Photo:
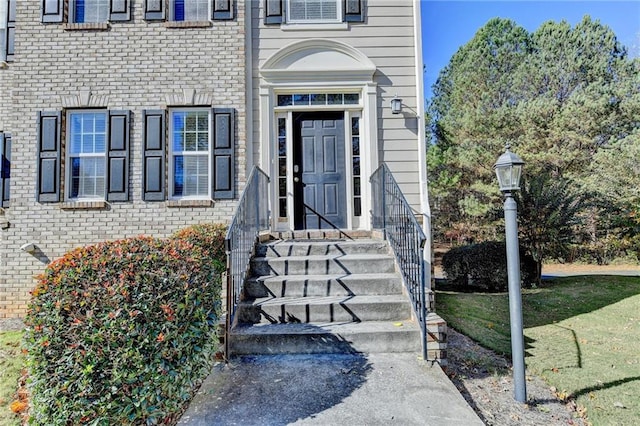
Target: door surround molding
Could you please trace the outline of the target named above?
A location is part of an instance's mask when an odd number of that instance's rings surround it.
[[[362,195],[362,216],[358,225],[359,229],[371,229],[370,216],[370,187],[368,178],[378,165],[378,89],[374,79],[376,67],[368,57],[358,50],[344,43],[326,39],[310,39],[292,43],[275,52],[259,69],[260,146],[260,165],[271,177],[270,193],[271,211],[275,212],[277,204],[277,126],[276,114],[295,111],[359,111],[360,121]],[[315,107],[277,106],[277,94],[307,92],[360,93],[360,101],[359,105],[342,105]],[[271,227],[275,230],[282,226],[274,212]],[[293,219],[290,215],[288,229],[294,229]],[[352,228],[353,224],[350,216],[347,227]]]

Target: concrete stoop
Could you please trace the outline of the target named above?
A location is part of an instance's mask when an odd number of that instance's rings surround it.
[[[245,284],[241,302],[236,311],[237,324],[230,330],[230,355],[276,355],[289,354],[421,352],[421,335],[419,326],[413,318],[411,305],[387,242],[368,232],[351,232],[347,235],[340,231],[297,231],[270,235],[271,239],[263,238],[251,263],[251,277]],[[428,315],[428,358],[444,364],[446,357],[446,323],[434,313]]]

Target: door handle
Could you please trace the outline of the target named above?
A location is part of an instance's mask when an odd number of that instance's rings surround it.
[[[299,177],[294,177],[294,179],[293,179],[295,183],[301,182],[300,181]]]

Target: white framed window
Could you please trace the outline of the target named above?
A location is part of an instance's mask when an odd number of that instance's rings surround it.
[[[211,124],[210,109],[186,109],[182,110],[170,110],[170,198],[189,198],[210,199],[210,178],[211,174],[210,169],[211,159],[210,155],[211,139]]]
[[[66,198],[70,200],[105,200],[106,172],[107,113],[107,111],[70,111],[67,115],[67,138],[66,161],[67,183]]]
[[[174,21],[208,21],[210,18],[210,0],[170,0],[170,19]]]
[[[287,0],[287,23],[315,23],[342,22],[342,11],[341,0]]]
[[[71,10],[72,14],[72,23],[95,23],[108,22],[110,11],[110,0],[72,0]]]

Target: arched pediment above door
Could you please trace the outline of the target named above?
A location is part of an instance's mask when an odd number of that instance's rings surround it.
[[[265,61],[260,68],[260,74],[266,81],[274,83],[281,82],[338,82],[372,81],[376,66],[368,57],[358,50],[344,43],[325,39],[310,39],[293,43],[280,49]]]

